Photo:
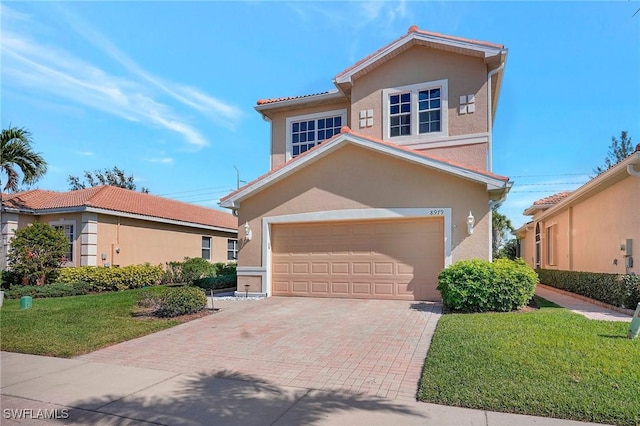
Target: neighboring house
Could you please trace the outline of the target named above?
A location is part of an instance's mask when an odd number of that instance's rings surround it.
[[[6,268],[6,256],[15,230],[37,221],[62,229],[69,239],[68,266],[99,266],[141,264],[146,262],[157,265],[170,261],[181,261],[186,257],[201,257],[213,262],[226,262],[237,258],[237,218],[225,212],[112,186],[99,186],[86,189],[64,192],[34,190],[2,195],[1,227],[2,237],[2,249],[0,253],[0,267]]]
[[[436,288],[438,271],[459,259],[491,259],[491,201],[504,199],[511,185],[508,178],[491,173],[492,128],[507,52],[502,45],[459,38],[419,30],[414,26],[403,36],[335,76],[336,89],[319,94],[257,101],[256,110],[271,123],[271,170],[263,176],[221,199],[220,205],[236,211],[239,216],[240,236],[238,291],[269,295],[424,300],[441,300]]]
[[[640,144],[634,153],[623,161],[588,182],[573,192],[563,192],[537,201],[530,207],[524,211],[524,215],[533,216],[533,220],[519,228],[515,233],[519,241],[519,255],[530,265],[535,268],[611,273],[640,273],[640,257],[636,256],[640,248]]]

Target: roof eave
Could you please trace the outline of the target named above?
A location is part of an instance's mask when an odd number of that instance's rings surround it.
[[[412,152],[373,141],[347,132],[339,135],[335,140],[324,143],[318,146],[306,156],[291,162],[273,173],[249,185],[232,195],[222,199],[219,203],[220,207],[235,209],[240,208],[240,202],[257,192],[271,185],[293,173],[298,169],[314,162],[346,143],[352,143],[370,149],[390,155],[403,158],[409,161],[469,180],[486,185],[488,193],[492,194],[492,199],[500,200],[504,198],[512,186],[512,182],[471,170],[466,169]]]
[[[313,104],[329,101],[344,99],[346,100],[346,96],[342,92],[337,89],[331,89],[328,93],[318,94],[319,95],[304,96],[297,98],[260,104],[255,106],[254,109],[264,115],[266,111],[289,107],[298,107],[309,104],[309,106],[313,106]]]
[[[636,151],[627,158],[600,175],[594,178],[574,191],[569,195],[543,212],[536,220],[542,220],[565,207],[569,206],[587,196],[595,191],[597,191],[619,175],[624,174],[628,174],[627,169],[627,165],[640,165],[640,151]]]

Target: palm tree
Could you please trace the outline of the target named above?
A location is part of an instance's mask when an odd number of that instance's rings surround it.
[[[14,127],[10,125],[8,129],[3,129],[1,133],[0,144],[0,172],[4,172],[7,176],[7,182],[3,189],[4,191],[14,192],[18,190],[19,178],[18,168],[23,176],[21,184],[31,184],[35,182],[45,174],[47,170],[47,163],[39,153],[34,152],[31,146],[31,134],[27,129]]]

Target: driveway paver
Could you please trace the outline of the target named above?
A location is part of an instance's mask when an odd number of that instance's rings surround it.
[[[231,300],[216,302],[215,307],[219,309],[215,314],[163,331],[77,357],[81,360],[170,371],[185,374],[202,373],[248,380],[254,379],[266,380],[275,385],[330,391],[338,391],[372,395],[392,399],[415,400],[422,369],[432,336],[441,313],[441,305],[436,303],[400,301],[270,297],[257,301],[237,301]]]

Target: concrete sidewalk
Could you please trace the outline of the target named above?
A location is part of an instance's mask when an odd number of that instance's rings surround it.
[[[186,374],[136,367],[107,364],[77,359],[65,359],[1,352],[2,425],[46,425],[53,424],[108,425],[303,425],[352,425],[356,424],[381,425],[583,425],[587,423],[468,409],[401,400],[394,400],[371,395],[335,392],[276,385],[262,379],[227,371],[210,374]]]
[[[627,313],[607,308],[605,304],[587,300],[587,298],[576,296],[558,289],[540,284],[536,286],[535,294],[543,298],[584,316],[590,319],[597,320],[630,322],[633,315],[633,310],[625,310]]]

